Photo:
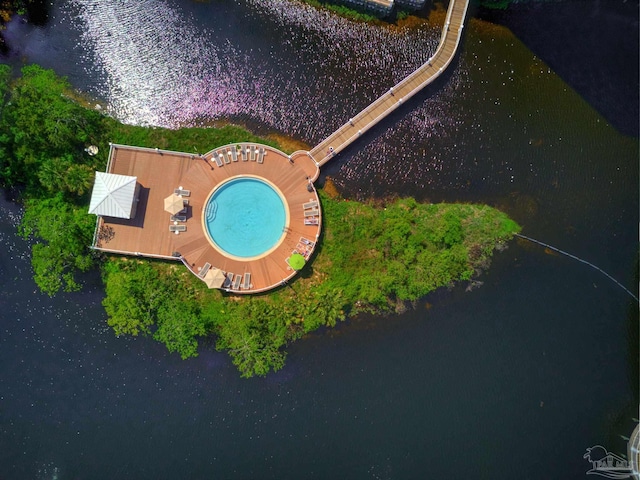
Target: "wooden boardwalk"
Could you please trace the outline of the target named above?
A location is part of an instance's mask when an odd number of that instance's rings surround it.
[[[309,153],[318,166],[322,166],[367,131],[418,92],[437,78],[453,60],[462,35],[464,18],[469,4],[469,0],[450,0],[444,25],[439,45],[434,55],[424,64],[372,103],[312,149]]]

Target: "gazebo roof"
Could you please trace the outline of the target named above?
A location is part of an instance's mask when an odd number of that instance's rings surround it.
[[[103,216],[130,219],[135,211],[134,207],[137,177],[106,173],[102,172],[96,172],[95,181],[89,208],[89,213]]]

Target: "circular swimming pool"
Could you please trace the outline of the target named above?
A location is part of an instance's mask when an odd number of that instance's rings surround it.
[[[215,188],[205,204],[203,219],[205,229],[213,245],[224,254],[244,260],[264,255],[277,246],[283,238],[288,215],[283,198],[274,186],[261,179],[253,177],[240,177],[225,182]]]

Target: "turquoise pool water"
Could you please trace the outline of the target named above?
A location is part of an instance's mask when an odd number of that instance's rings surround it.
[[[247,258],[258,256],[273,248],[282,238],[286,221],[286,211],[282,198],[270,184],[255,178],[241,178],[229,181],[216,189],[209,199],[205,208],[205,225],[210,238],[219,249],[233,256]]]

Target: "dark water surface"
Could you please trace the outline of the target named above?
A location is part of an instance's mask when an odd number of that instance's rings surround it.
[[[506,11],[483,12],[491,19],[507,26],[536,54],[542,58],[562,78],[574,88],[595,108],[600,112],[620,131],[628,135],[638,136],[640,116],[639,105],[640,85],[638,68],[627,68],[636,64],[640,54],[640,44],[638,40],[639,0],[595,1],[568,0],[560,2],[526,2],[515,4]],[[576,17],[576,21],[567,22],[566,18]]]
[[[513,241],[505,252],[497,254],[482,287],[466,293],[464,285],[430,295],[404,316],[360,318],[331,331],[319,332],[292,346],[284,369],[263,379],[241,380],[226,356],[205,345],[197,359],[182,362],[149,339],[116,339],[106,325],[99,279],[89,277],[86,291],[49,298],[40,295],[31,280],[27,244],[14,235],[20,211],[6,201],[0,204],[0,312],[0,479],[292,478],[407,479],[413,478],[560,479],[585,478],[590,465],[582,456],[587,448],[597,444],[623,454],[637,410],[637,371],[629,357],[638,342],[627,330],[638,317],[630,296],[595,270],[522,241]],[[56,1],[50,26],[40,30],[16,22],[9,27],[14,63],[25,57],[69,76],[73,84],[95,96],[107,110],[127,122],[173,126],[230,118],[249,122],[265,131],[276,130],[313,144],[429,56],[437,44],[437,28],[390,32],[375,27],[355,26],[298,5],[273,0],[199,3],[183,1],[145,2]],[[424,200],[485,202],[502,208],[524,226],[524,232],[597,264],[632,290],[638,226],[638,139],[620,134],[545,63],[502,28],[471,21],[456,65],[443,79],[330,164],[327,171],[347,195],[360,198],[408,193]],[[541,36],[554,33],[541,27]]]

